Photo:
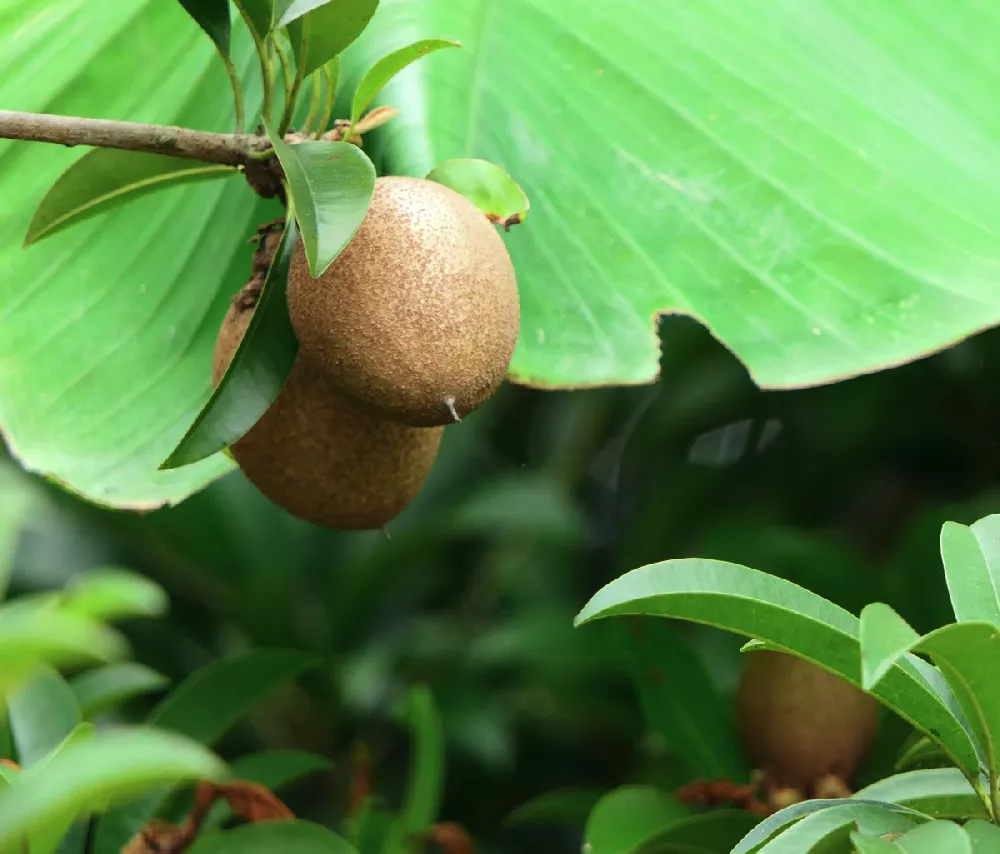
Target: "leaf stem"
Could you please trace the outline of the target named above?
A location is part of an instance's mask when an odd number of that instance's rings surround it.
[[[81,145],[151,153],[237,167],[256,159],[252,155],[271,146],[267,137],[245,134],[222,134],[198,131],[186,128],[111,120],[0,110],[0,138],[58,144],[70,147]]]
[[[323,84],[326,80],[321,73],[314,73],[310,79],[312,86],[309,112],[303,124],[302,132],[318,136],[321,131],[317,132],[312,131],[314,123],[320,115],[323,102]]]
[[[242,133],[245,129],[244,125],[245,119],[242,84],[237,70],[231,59],[227,55],[225,58],[225,64],[231,83],[234,97],[235,117],[235,133]]]
[[[327,129],[332,119],[335,103],[337,83],[337,79],[333,77],[329,64],[322,66],[321,72],[326,84],[326,94],[321,121],[317,129],[317,136],[322,135]]]

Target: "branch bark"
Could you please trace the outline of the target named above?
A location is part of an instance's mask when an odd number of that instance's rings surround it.
[[[266,137],[243,134],[218,134],[171,126],[0,110],[0,138],[50,143],[70,146],[82,145],[167,155],[234,167],[246,166],[253,161],[252,155],[271,147]]]

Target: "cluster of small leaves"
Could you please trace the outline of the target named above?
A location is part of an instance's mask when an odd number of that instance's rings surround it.
[[[708,854],[775,854],[780,851],[873,854],[920,854],[945,851],[978,854],[1000,850],[1000,688],[994,673],[1000,654],[1000,516],[988,516],[970,527],[948,522],[941,533],[941,552],[956,622],[921,637],[886,604],[867,605],[859,618],[787,580],[731,563],[694,559],[672,560],[633,570],[602,588],[577,616],[577,625],[614,616],[628,616],[634,625],[622,634],[648,718],[697,774],[741,779],[747,771],[738,765],[720,699],[691,653],[670,632],[649,634],[657,621],[636,618],[669,617],[721,628],[752,638],[744,648],[769,648],[795,654],[835,673],[870,693],[915,727],[915,737],[895,766],[898,772],[867,787],[849,798],[812,800],[790,806],[759,822],[750,813],[731,809],[700,811],[653,787],[625,787],[604,795],[591,792],[551,793],[514,813],[512,821],[585,821],[590,854],[631,854],[680,851]],[[672,663],[670,677],[683,676],[686,684],[666,686],[658,669]]]

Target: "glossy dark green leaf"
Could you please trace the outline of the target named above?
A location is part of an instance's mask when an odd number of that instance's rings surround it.
[[[904,854],[973,854],[972,843],[962,827],[952,822],[940,820],[924,824],[905,833],[895,841]]]
[[[677,820],[635,850],[636,854],[728,854],[732,849],[760,820],[744,810],[716,809],[706,813]]]
[[[651,786],[626,786],[608,793],[596,805],[588,818],[584,834],[585,844],[590,854],[634,854],[666,828],[680,820],[692,816],[693,810],[680,802],[674,797]]]
[[[940,536],[940,548],[951,602],[957,620],[990,622],[1000,628],[1000,574],[995,575],[988,563],[976,534],[970,527],[947,521],[942,528]]]
[[[341,837],[322,826],[304,821],[277,820],[245,825],[232,830],[211,833],[200,836],[193,846],[188,850],[188,854],[279,854],[358,854],[355,848]]]
[[[519,185],[499,166],[488,161],[468,158],[447,160],[438,165],[427,174],[427,179],[448,186],[465,196],[496,223],[509,225],[526,220],[530,206],[529,199]]]
[[[992,854],[1000,850],[1000,827],[990,822],[975,818],[964,825],[965,830],[971,842],[973,854]]]
[[[363,76],[355,92],[352,102],[350,120],[352,125],[357,123],[385,85],[397,74],[413,62],[435,51],[450,47],[460,47],[461,43],[453,39],[431,38],[418,41],[396,50],[378,60]]]
[[[148,725],[177,733],[211,746],[268,694],[278,686],[291,680],[315,663],[315,659],[300,652],[277,649],[257,649],[229,659],[212,663],[198,670],[176,688],[153,709],[147,720]],[[100,820],[97,836],[97,854],[109,854],[119,851],[139,828],[153,816],[166,793],[159,790],[142,799],[110,812]]]
[[[163,615],[167,611],[168,603],[165,591],[154,582],[136,573],[116,568],[109,568],[89,571],[75,578],[65,589],[63,609],[100,621],[111,621],[140,616],[151,617]]]
[[[95,149],[74,162],[56,181],[38,204],[24,239],[27,246],[97,214],[106,212],[155,191],[192,182],[235,176],[237,172],[229,167],[202,163],[198,161],[137,152],[108,149]]]
[[[867,690],[874,688],[885,675],[919,640],[919,635],[890,607],[881,603],[875,603],[864,607],[860,619],[860,638],[862,669],[862,686]]]
[[[187,465],[219,452],[246,434],[273,403],[285,382],[298,353],[298,343],[288,312],[286,293],[289,266],[297,237],[294,219],[288,223],[271,264],[264,287],[250,322],[226,372],[190,427],[161,468],[168,469]]]
[[[227,769],[211,752],[191,740],[172,734],[141,728],[98,732],[91,738],[78,741],[59,751],[48,761],[19,775],[17,785],[0,790],[0,850],[44,827],[47,823],[67,814],[75,814],[96,801],[132,797],[149,789],[164,785],[204,779],[222,779]]]
[[[344,142],[314,141],[291,144],[284,143],[269,128],[268,132],[286,176],[310,270],[314,277],[319,277],[336,258],[354,235],[366,214],[373,195],[376,175],[374,166],[365,153],[355,145]]]
[[[352,842],[361,854],[391,854],[391,845],[399,846],[399,837],[395,835],[400,821],[395,814],[374,804],[372,798],[368,798],[355,817],[350,821]]]
[[[228,0],[177,0],[212,40],[221,54],[228,57],[230,48],[231,30],[230,10]]]
[[[355,41],[368,24],[377,9],[379,0],[293,0],[285,9],[277,24],[279,28],[295,24],[296,37],[293,41],[295,47],[299,78],[303,80]]]
[[[233,0],[234,5],[240,13],[247,25],[257,38],[263,39],[270,31],[275,18],[275,9],[273,0]]]
[[[665,621],[648,618],[631,618],[616,628],[619,640],[637,688],[647,722],[687,764],[693,778],[747,780],[750,772],[732,726],[731,702],[728,697],[724,700],[714,686],[703,662],[672,626]]]
[[[75,677],[69,683],[84,719],[92,719],[137,696],[163,690],[168,684],[168,678],[142,664],[134,662],[121,662],[90,670]]]
[[[29,768],[39,762],[63,741],[81,721],[81,714],[73,691],[60,674],[51,667],[42,666],[34,673],[29,681],[8,697],[9,722],[19,764],[24,768]]]
[[[577,625],[612,616],[645,615],[691,620],[777,644],[823,666],[855,684],[861,684],[859,620],[850,613],[787,580],[721,560],[681,559],[645,566],[620,576],[595,594],[576,618]],[[888,707],[933,737],[972,779],[978,775],[980,765],[976,747],[948,699],[946,689],[934,684],[924,664],[910,655],[893,666],[872,693]]]
[[[604,794],[600,789],[572,788],[552,791],[539,796],[519,806],[506,817],[505,823],[515,826],[547,824],[552,825],[567,825],[573,827],[584,826],[587,817]]]
[[[963,819],[973,817],[987,817],[986,807],[982,799],[958,769],[952,768],[912,770],[880,780],[855,793],[857,798],[872,801],[885,801],[908,807],[934,818]]]
[[[311,774],[328,770],[332,767],[332,762],[327,758],[307,751],[292,749],[275,749],[247,755],[233,761],[230,765],[234,778],[255,781],[272,790]]]

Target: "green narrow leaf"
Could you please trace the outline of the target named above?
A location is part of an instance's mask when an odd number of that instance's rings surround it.
[[[985,750],[990,779],[995,781],[1000,770],[1000,681],[996,677],[996,664],[1000,659],[1000,631],[991,623],[964,622],[946,626],[923,637],[916,649],[929,655],[951,686],[974,733]]]
[[[788,854],[792,852],[808,852],[821,843],[831,844],[839,838],[846,842],[854,828],[863,834],[874,835],[904,832],[916,826],[922,818],[919,814],[889,804],[867,803],[840,803],[807,815],[759,848],[759,854]]]
[[[8,710],[12,735],[17,754],[17,761],[24,768],[29,768],[40,761],[62,742],[81,722],[81,714],[72,690],[60,674],[51,667],[42,666],[33,674],[31,679],[8,698]]]
[[[634,854],[645,843],[656,837],[658,833],[678,821],[691,816],[694,811],[672,796],[652,786],[625,786],[608,793],[597,803],[588,817],[584,834],[585,845],[590,854]]]
[[[896,663],[919,642],[920,636],[890,607],[881,603],[873,603],[862,610],[860,621],[860,640],[862,671],[861,684],[865,690],[872,690]]]
[[[304,821],[275,820],[245,825],[235,829],[201,835],[189,850],[189,854],[279,854],[359,854],[348,842],[322,826]]]
[[[949,767],[952,762],[936,743],[925,736],[919,736],[910,746],[906,748],[895,763],[895,770],[898,772],[931,768]]]
[[[36,494],[32,484],[20,469],[12,465],[3,465],[0,469],[0,603],[4,599],[14,565],[15,556],[24,522],[34,505]]]
[[[998,580],[992,572],[975,531],[969,527],[952,522],[945,522],[940,533],[940,549],[953,610],[958,621],[979,621],[990,622],[1000,628],[1000,589],[997,585]]]
[[[488,161],[470,158],[459,158],[446,161],[438,165],[427,174],[427,179],[447,186],[465,196],[495,223],[508,227],[526,219],[530,206],[528,197],[517,183],[500,166]]]
[[[273,403],[285,382],[298,353],[298,345],[288,312],[286,293],[288,272],[298,233],[294,218],[290,216],[268,273],[264,287],[247,329],[226,372],[184,436],[160,468],[169,469],[191,464],[221,451],[246,434]]]
[[[972,854],[972,842],[962,828],[953,822],[944,820],[926,823],[907,832],[897,840],[898,847],[906,854],[962,854]]]
[[[631,618],[623,624],[616,627],[618,639],[627,659],[647,721],[687,763],[693,778],[748,780],[750,772],[732,726],[731,704],[723,700],[712,683],[702,661],[671,625],[664,621],[645,618]]]
[[[461,47],[461,43],[453,39],[441,38],[431,38],[418,41],[396,50],[377,61],[366,73],[358,85],[352,103],[350,121],[353,126],[357,123],[385,85],[402,70],[415,61],[435,51],[450,47]]]
[[[863,800],[890,802],[916,810],[935,819],[942,818],[962,819],[972,817],[987,817],[987,810],[983,801],[958,769],[952,768],[915,770],[891,776],[878,781],[857,792],[854,797]]]
[[[575,619],[577,625],[612,616],[647,615],[690,620],[774,643],[829,669],[858,686],[861,678],[859,620],[847,611],[786,580],[731,563],[699,559],[679,559],[641,567],[614,580],[595,594]],[[914,657],[904,657],[887,674],[871,694],[939,743],[971,779],[978,778],[980,765],[976,746],[948,701],[949,693],[931,681],[933,670]]]
[[[318,278],[332,263],[354,235],[364,218],[373,196],[376,175],[374,166],[363,150],[347,142],[311,141],[292,145],[280,140],[269,127],[268,134],[286,175],[311,274]]]
[[[193,741],[173,734],[144,729],[122,730],[97,733],[91,738],[73,743],[36,769],[30,769],[18,775],[18,785],[0,790],[0,849],[32,834],[63,815],[76,814],[94,801],[134,796],[146,790],[164,785],[204,779],[223,779],[227,769],[212,753]]]
[[[437,707],[430,689],[424,685],[413,687],[397,714],[405,721],[411,730],[413,743],[410,771],[401,814],[401,823],[406,835],[418,835],[424,832],[437,821],[443,794],[445,771],[445,751],[443,727]]]
[[[231,34],[230,12],[228,0],[177,0],[181,5],[211,39],[220,53],[225,57],[229,57]]]
[[[303,80],[354,42],[366,27],[377,9],[379,0],[294,0],[285,9],[276,26],[280,28],[296,24],[297,40],[293,38],[297,60],[299,78]]]
[[[126,618],[160,616],[167,612],[168,602],[165,591],[154,582],[134,572],[116,568],[107,568],[89,571],[77,577],[66,587],[62,607],[66,610],[92,619],[109,622]]]
[[[78,820],[78,813],[68,812],[62,815],[54,817],[42,827],[35,831],[30,840],[30,854],[53,854],[61,848],[64,841],[68,846],[78,839],[81,844],[71,849],[74,854],[82,849],[82,835],[74,834],[67,839],[67,835]],[[66,737],[42,762],[46,763],[72,746],[92,739],[96,732],[94,725],[87,723],[80,723]],[[94,808],[95,804],[90,804],[89,807]]]
[[[885,838],[878,836],[874,836],[864,835],[854,830],[850,836],[851,841],[855,848],[857,854],[903,854],[902,849],[890,838]]]
[[[90,670],[72,679],[70,684],[84,719],[92,719],[132,698],[143,694],[161,691],[168,685],[168,679],[163,675],[141,664],[134,662],[122,662]]]
[[[361,854],[388,854],[391,850],[390,845],[395,843],[394,835],[398,824],[397,817],[392,813],[374,806],[372,798],[368,798],[355,817],[348,821],[351,831],[351,840]]]
[[[96,149],[87,153],[67,169],[50,188],[38,205],[26,232],[24,243],[26,247],[77,223],[158,190],[193,182],[232,176],[238,173],[230,167],[203,163],[198,161],[146,153],[111,149]]]
[[[258,702],[280,684],[288,682],[316,662],[312,657],[291,650],[259,649],[200,668],[174,690],[148,715],[147,724],[160,730],[171,731],[210,746],[216,742]],[[166,793],[157,790],[144,798],[111,811],[100,820],[97,833],[97,854],[118,852],[139,828],[152,818]]]
[[[572,788],[552,791],[539,796],[519,806],[505,818],[504,823],[512,826],[544,824],[576,826],[584,825],[587,817],[604,794],[600,789]]]
[[[679,819],[655,835],[647,842],[635,849],[635,854],[728,854],[739,841],[758,824],[759,819],[747,811],[731,809],[715,809],[706,813]]]
[[[232,0],[235,6],[257,39],[264,39],[270,32],[275,16],[274,0]]]

